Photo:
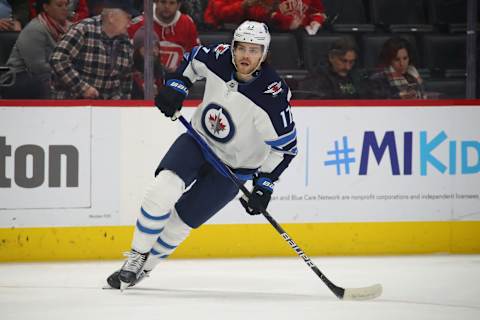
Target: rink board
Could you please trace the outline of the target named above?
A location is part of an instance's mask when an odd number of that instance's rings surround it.
[[[445,101],[424,101],[403,102],[391,101],[295,101],[293,112],[297,126],[299,154],[276,187],[269,211],[310,255],[404,254],[441,252],[462,253],[480,253],[480,130],[477,123],[480,116],[479,100]],[[153,170],[171,143],[184,129],[178,124],[164,118],[144,101],[105,102],[91,101],[5,101],[0,101],[0,261],[118,258],[129,247],[134,221],[146,186],[151,182]],[[251,217],[245,214],[236,200],[199,230],[195,230],[186,243],[179,248],[173,257],[237,257],[290,255],[291,250],[262,217]],[[184,108],[185,117],[190,117],[195,108]],[[194,106],[197,102],[189,101],[187,106]]]
[[[469,221],[467,222],[453,222],[335,223],[283,224],[284,229],[308,255],[314,256],[343,255],[384,255],[450,253],[455,254],[480,253],[480,222]],[[75,227],[0,229],[0,261],[40,261],[118,259],[122,258],[122,253],[129,250],[134,227],[106,227]],[[291,256],[295,255],[288,245],[271,226],[266,224],[228,225],[207,224],[192,233],[170,258],[221,258]]]

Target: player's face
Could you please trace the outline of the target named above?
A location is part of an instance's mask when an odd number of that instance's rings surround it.
[[[343,55],[337,55],[329,56],[329,60],[331,65],[332,65],[333,70],[338,74],[343,77],[347,76],[348,72],[352,69],[356,60],[356,53],[353,51],[348,51]]]
[[[49,2],[48,2],[43,5],[43,8],[46,14],[55,21],[63,24],[66,20],[68,16],[68,5],[69,1],[67,0],[53,0]]]
[[[242,42],[237,42],[234,51],[234,56],[235,64],[237,68],[237,72],[242,75],[247,75],[253,73],[258,66],[261,62],[263,52],[263,48],[261,45]]]
[[[408,52],[406,49],[403,48],[399,50],[398,49],[396,57],[393,60],[391,64],[394,70],[399,74],[405,74],[409,65],[410,62]]]
[[[171,22],[174,18],[177,11],[180,7],[180,1],[176,0],[157,0],[156,3],[156,8],[155,13],[158,18],[164,22],[167,23]]]

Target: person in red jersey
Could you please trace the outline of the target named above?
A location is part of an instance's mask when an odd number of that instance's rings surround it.
[[[304,27],[308,34],[312,35],[316,34],[323,24],[326,19],[324,7],[321,0],[244,0],[248,3],[245,15],[250,19],[266,22],[275,29],[283,31],[295,30]]]
[[[181,0],[157,0],[154,4],[154,30],[160,41],[160,57],[162,64],[167,71],[175,71],[180,64],[183,58],[184,53],[191,51],[193,47],[197,46],[200,42],[198,36],[197,28],[190,16],[183,14],[179,11],[181,4]],[[132,39],[135,34],[144,24],[144,16],[140,16],[133,20],[131,27],[129,29],[129,34]]]
[[[245,5],[249,3],[249,0],[209,0],[206,8],[204,14],[204,21],[206,24],[215,28],[221,28],[225,24],[238,24],[244,20]]]

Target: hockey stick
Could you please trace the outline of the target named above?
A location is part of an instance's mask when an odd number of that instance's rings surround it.
[[[382,291],[382,287],[379,283],[368,287],[354,288],[344,288],[337,286],[333,283],[323,274],[309,257],[305,253],[286,232],[266,210],[261,210],[262,214],[296,253],[317,275],[339,299],[348,300],[368,300],[373,299],[381,295]],[[222,170],[228,177],[241,191],[247,198],[250,197],[251,193],[236,176],[216,155],[204,140],[184,117],[178,112],[177,112],[172,119],[174,120],[179,119],[180,121],[200,146],[211,158],[216,168]]]

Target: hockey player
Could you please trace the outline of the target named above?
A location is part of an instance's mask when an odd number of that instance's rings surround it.
[[[155,105],[168,117],[172,117],[180,109],[190,87],[197,79],[206,78],[206,86],[203,100],[192,117],[192,125],[220,158],[243,182],[253,178],[252,196],[248,199],[240,198],[241,203],[250,215],[259,214],[269,204],[275,183],[297,153],[296,130],[289,103],[291,93],[286,84],[265,61],[270,43],[270,35],[265,24],[253,21],[245,21],[235,31],[231,45],[221,44],[194,48],[177,71],[168,75],[165,85],[156,98]],[[187,132],[178,137],[159,164],[153,184],[147,192],[141,206],[134,233],[131,251],[126,254],[127,258],[120,270],[113,273],[106,281],[114,288],[123,288],[134,285],[148,274],[160,260],[168,257],[187,236],[192,228],[198,228],[220,210],[238,194],[238,187],[216,170],[194,140]]]

